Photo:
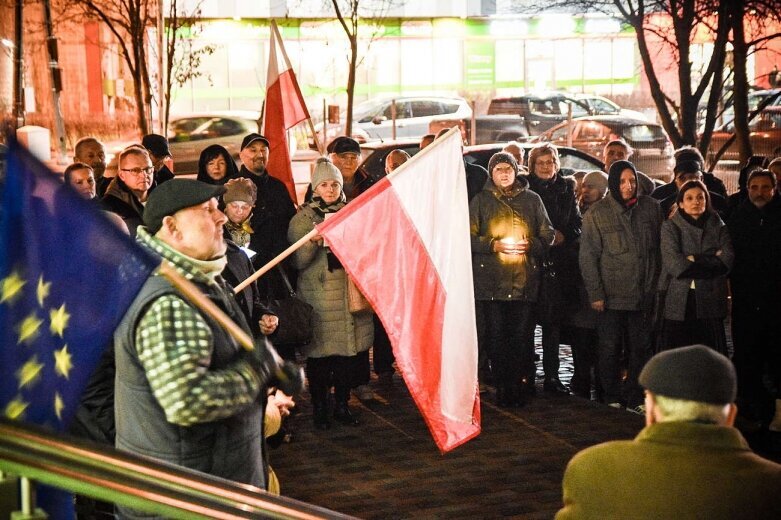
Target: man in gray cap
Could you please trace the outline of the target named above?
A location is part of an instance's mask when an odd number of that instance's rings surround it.
[[[564,475],[563,492],[564,507],[557,514],[556,519],[595,518],[746,519],[781,518],[781,465],[764,459],[753,453],[745,440],[733,425],[736,414],[736,376],[731,361],[703,344],[669,350],[656,355],[645,366],[638,380],[645,389],[646,426],[634,440],[609,442],[583,450],[571,460]]]
[[[252,352],[247,352],[210,316],[198,310],[163,276],[156,274],[148,279],[115,332],[116,372],[115,385],[116,445],[119,449],[152,457],[242,483],[265,487],[266,480],[261,429],[266,387],[276,385],[291,396],[300,389],[301,375],[296,365],[279,363],[271,347],[259,343]],[[250,329],[231,291],[220,275],[226,263],[223,229],[226,217],[218,208],[217,197],[225,192],[225,187],[187,179],[174,179],[163,184],[150,195],[144,214],[144,225],[138,228],[137,241],[172,266],[179,274],[188,279],[249,335]]]

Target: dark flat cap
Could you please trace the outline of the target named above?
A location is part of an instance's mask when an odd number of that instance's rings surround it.
[[[338,154],[343,153],[354,153],[360,155],[361,153],[361,149],[358,142],[350,137],[344,136],[339,136],[330,143],[327,148],[327,153],[334,153]]]
[[[727,404],[735,401],[737,388],[735,369],[727,357],[704,345],[694,345],[664,351],[652,357],[640,373],[639,382],[644,388],[656,394],[672,398],[715,404]]]
[[[157,157],[162,158],[167,156],[171,156],[168,141],[164,136],[157,134],[147,134],[142,139],[142,144],[144,148]]]
[[[172,179],[157,186],[150,194],[144,210],[143,220],[150,233],[154,234],[161,228],[163,217],[172,215],[182,209],[200,204],[225,193],[226,189],[224,185],[212,185],[192,179]]]
[[[242,142],[240,150],[242,150],[254,142],[259,141],[265,144],[266,147],[270,147],[270,143],[265,137],[260,134],[256,133],[251,133],[244,137]]]

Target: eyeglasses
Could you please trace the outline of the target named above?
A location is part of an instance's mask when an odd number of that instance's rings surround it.
[[[119,170],[123,172],[129,173],[135,176],[138,176],[142,174],[150,174],[152,173],[154,169],[152,166],[150,166],[143,168],[121,169]]]
[[[535,164],[537,166],[551,166],[555,165],[555,161],[551,160],[537,160]]]

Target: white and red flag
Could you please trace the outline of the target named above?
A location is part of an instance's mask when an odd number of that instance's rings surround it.
[[[286,185],[293,201],[297,200],[286,131],[310,117],[282,41],[276,24],[272,19],[267,78],[267,87],[262,134],[270,141],[269,158],[267,171]]]
[[[479,434],[481,429],[477,366],[478,357],[475,319],[467,193],[459,130],[452,130],[317,227],[352,278],[373,306],[388,332],[401,373],[440,450],[447,452]]]

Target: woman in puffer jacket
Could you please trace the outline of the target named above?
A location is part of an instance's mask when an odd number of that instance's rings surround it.
[[[306,370],[314,413],[313,417],[316,428],[325,429],[330,427],[328,400],[331,386],[334,386],[334,399],[333,418],[346,425],[355,425],[359,423],[348,406],[349,392],[360,360],[358,354],[367,351],[373,343],[373,323],[371,314],[352,314],[348,308],[347,276],[340,262],[332,253],[319,233],[294,253],[294,266],[299,270],[298,293],[301,298],[313,306],[313,338],[306,353],[307,357]],[[342,187],[342,174],[327,158],[319,158],[312,175],[313,200],[302,206],[289,224],[288,239],[291,243],[296,242],[329,216],[344,207],[346,202]]]

